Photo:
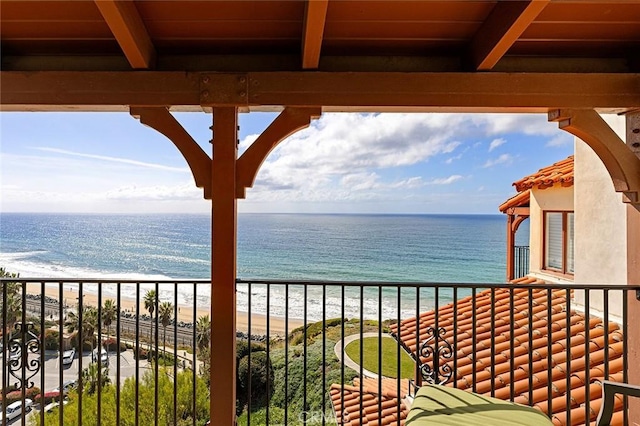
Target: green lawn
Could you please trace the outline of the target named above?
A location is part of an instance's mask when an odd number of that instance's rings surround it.
[[[398,345],[395,339],[388,337],[383,337],[381,354],[382,362],[382,375],[388,377],[397,378],[397,355]],[[380,346],[378,337],[367,337],[362,340],[364,361],[363,366],[365,369],[378,374],[379,350]],[[400,347],[401,373],[401,378],[413,378],[415,375],[415,364],[412,358]],[[360,364],[360,340],[355,340],[347,345],[345,349],[348,356],[355,362]]]

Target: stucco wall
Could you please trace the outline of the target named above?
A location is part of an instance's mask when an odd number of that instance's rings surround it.
[[[583,284],[626,284],[627,278],[626,205],[622,202],[621,194],[615,192],[610,176],[599,158],[587,144],[576,137],[575,142],[575,167],[574,172],[575,186],[575,282]],[[602,117],[624,141],[625,135],[625,120],[623,116],[607,115]],[[591,292],[591,308],[602,309],[602,292]],[[614,297],[610,302],[611,314],[621,315],[621,297]],[[578,295],[576,302],[582,300]]]
[[[530,209],[530,275],[541,278],[548,282],[559,283],[573,282],[572,281],[542,270],[543,260],[543,211],[553,210],[558,211],[574,211],[574,188],[555,185],[554,187],[543,189],[534,188],[531,192]]]

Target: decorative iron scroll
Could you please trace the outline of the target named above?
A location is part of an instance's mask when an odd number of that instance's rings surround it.
[[[454,351],[452,346],[444,337],[446,331],[444,327],[439,327],[436,332],[436,327],[428,327],[426,331],[428,337],[420,344],[419,353],[421,358],[428,358],[429,360],[419,366],[420,371],[423,381],[432,384],[438,384],[442,385],[448,383],[451,379],[453,375],[453,370],[445,360],[453,359]]]
[[[34,382],[30,381],[40,370],[41,365],[39,357],[29,357],[29,353],[34,354],[41,352],[41,341],[34,332],[34,324],[30,322],[24,324],[19,322],[15,324],[15,333],[13,333],[8,343],[8,353],[7,351],[9,373],[18,381],[14,387],[18,389],[23,387],[30,388],[34,386]]]

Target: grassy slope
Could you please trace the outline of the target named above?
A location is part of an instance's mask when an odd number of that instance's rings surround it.
[[[388,337],[382,337],[382,351],[379,350],[380,346],[378,337],[368,337],[363,339],[354,341],[347,345],[345,349],[348,356],[355,362],[360,364],[360,344],[362,341],[364,363],[362,364],[364,368],[378,374],[378,363],[380,357],[382,362],[382,375],[387,377],[398,378],[397,363],[398,345],[395,339]],[[400,348],[400,356],[401,378],[413,378],[415,375],[415,363],[411,357],[406,353],[404,349]]]
[[[357,373],[347,367],[343,369],[334,352],[334,345],[345,336],[360,333],[360,321],[351,320],[344,323],[344,335],[340,320],[328,320],[324,336],[325,344],[325,361],[323,365],[323,333],[322,322],[312,323],[307,326],[307,337],[306,377],[304,373],[304,331],[301,327],[290,334],[288,347],[286,351],[284,342],[272,343],[270,347],[270,356],[275,375],[275,389],[269,405],[269,423],[274,424],[284,423],[286,405],[287,425],[304,425],[302,412],[307,412],[307,424],[322,424],[321,419],[323,415],[327,425],[336,424],[328,392],[332,384],[339,384],[344,373],[344,383],[351,384]],[[266,408],[260,408],[252,413],[252,424],[266,424]],[[362,327],[364,332],[378,332],[378,322],[364,321]],[[247,424],[246,412],[239,417],[238,422],[240,426]],[[303,407],[305,378],[306,385],[307,405]],[[288,375],[287,391],[285,396],[285,374]],[[388,328],[383,325],[383,332],[387,332]],[[325,393],[323,395],[323,372]],[[325,407],[324,413],[322,409],[323,399]]]

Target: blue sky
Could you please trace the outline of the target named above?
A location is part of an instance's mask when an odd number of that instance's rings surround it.
[[[514,193],[512,182],[573,153],[573,137],[547,122],[546,115],[485,114],[325,114],[308,128],[291,136],[272,152],[260,171],[254,188],[247,190],[247,198],[238,202],[240,212],[371,213],[497,213],[497,206]],[[210,203],[204,200],[179,152],[170,141],[125,113],[0,113],[0,212],[146,212],[205,213],[210,211]],[[209,154],[211,116],[204,113],[173,114]],[[269,113],[240,114],[241,153],[277,115]]]

